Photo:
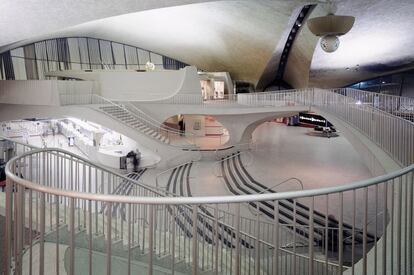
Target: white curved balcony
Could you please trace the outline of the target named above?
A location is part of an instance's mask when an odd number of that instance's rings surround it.
[[[138,273],[143,274],[391,274],[412,274],[413,246],[412,234],[413,230],[414,123],[372,107],[355,103],[354,99],[330,91],[314,89],[306,99],[311,106],[351,126],[371,140],[403,168],[378,177],[334,187],[291,192],[215,197],[180,197],[112,172],[83,158],[58,149],[41,149],[26,151],[7,163],[6,217],[6,244],[7,274],[39,273],[98,274]],[[326,206],[323,214],[315,211],[315,201]],[[250,102],[260,103],[262,95],[252,93]],[[254,218],[242,216],[245,209],[250,210]],[[118,195],[117,190],[128,190],[128,195]],[[265,100],[267,104],[276,98],[268,95]],[[335,217],[324,214],[332,211],[336,213]],[[361,203],[356,204],[357,198],[363,198]],[[374,198],[374,204],[369,203],[369,198]],[[302,98],[291,97],[294,102]]]

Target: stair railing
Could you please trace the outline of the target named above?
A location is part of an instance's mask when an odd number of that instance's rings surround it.
[[[26,225],[32,231],[39,232],[39,268],[45,269],[44,238],[46,232],[63,224],[68,224],[69,267],[74,268],[76,246],[76,233],[81,229],[91,237],[101,234],[105,235],[107,257],[104,263],[108,266],[117,259],[112,258],[112,242],[123,237],[132,240],[132,233],[141,235],[133,235],[146,255],[144,260],[150,270],[155,268],[155,253],[165,253],[186,246],[178,260],[186,259],[196,274],[201,267],[203,256],[212,255],[207,265],[223,261],[219,266],[221,271],[228,273],[230,268],[234,270],[244,270],[244,264],[250,264],[262,272],[269,272],[283,274],[283,269],[279,264],[279,258],[285,251],[271,247],[280,247],[280,239],[275,239],[273,233],[285,230],[283,225],[278,223],[279,202],[288,199],[295,201],[302,199],[310,201],[309,207],[311,212],[322,197],[326,200],[330,210],[335,205],[328,203],[334,198],[339,198],[339,204],[335,211],[339,212],[338,225],[338,251],[343,251],[345,245],[341,236],[344,229],[344,197],[357,193],[365,198],[375,196],[375,188],[367,187],[380,185],[378,189],[392,197],[400,195],[394,190],[408,190],[404,198],[413,196],[412,184],[414,169],[414,165],[383,176],[341,186],[292,192],[274,193],[234,196],[194,197],[166,197],[148,186],[135,188],[129,196],[112,195],[111,191],[128,178],[118,176],[109,170],[106,172],[85,159],[58,149],[39,149],[27,152],[9,161],[6,168],[8,183],[6,189],[6,261],[8,267],[14,266],[13,272],[20,274],[32,265],[30,261],[24,261],[24,244],[28,242],[32,246],[32,240],[26,240],[22,233]],[[292,235],[294,244],[305,233],[309,234],[310,243],[307,249],[306,262],[298,247],[289,252],[292,263],[289,268],[298,271],[298,264],[305,264],[310,267],[318,263],[314,241],[314,220],[310,215],[307,229],[299,235]],[[257,203],[263,201],[272,201],[275,205],[274,222],[264,222],[259,215],[254,219],[242,217],[240,211],[244,203]],[[390,203],[388,198],[384,200],[394,215],[390,222],[395,222],[394,230],[400,232],[411,229],[406,227],[410,223],[398,223],[399,219],[407,214],[399,211],[403,206],[412,209],[410,202],[404,199]],[[362,261],[367,264],[368,242],[367,236],[368,208],[368,200],[361,201],[364,219],[362,236],[365,240]],[[174,217],[168,214],[170,208],[182,214],[180,221],[176,221],[175,234],[166,229]],[[341,272],[345,269],[344,254],[335,255],[337,262],[334,268]],[[212,206],[218,209],[209,215],[200,212],[200,206]],[[320,260],[322,270],[333,268],[331,259]],[[402,234],[396,245],[409,242],[409,236]],[[232,215],[223,215],[220,209],[231,209]],[[222,241],[223,233],[231,241],[231,245]],[[388,219],[380,222],[387,232]],[[11,265],[11,251],[16,251],[13,265]],[[102,213],[97,211],[102,205],[107,205]],[[219,253],[213,244],[220,244]],[[12,243],[11,235],[12,231],[16,237]],[[104,189],[95,188],[104,183]],[[387,205],[381,205],[380,209],[387,209]],[[189,229],[184,232],[180,224]],[[128,240],[128,248],[132,247],[132,242]],[[394,253],[392,248],[386,253]],[[103,194],[94,191],[104,190]],[[88,253],[95,253],[89,248]],[[34,213],[39,213],[38,219]]]
[[[130,115],[132,116],[147,127],[167,138],[169,138],[171,134],[172,135],[180,135],[181,132],[176,130],[172,131],[164,128],[160,125],[155,124],[154,122],[149,120],[145,117],[139,115],[134,112],[132,112],[122,105],[113,101],[98,95],[93,94],[95,95],[91,95],[92,97],[92,104],[108,104],[112,106],[120,109],[126,112]],[[190,144],[189,146],[178,146],[170,144],[172,146],[183,148],[196,148],[194,144],[191,140],[184,137]]]
[[[217,177],[223,177],[222,173],[220,176],[217,172],[218,167],[219,168],[221,163],[229,159],[232,159],[240,155],[245,155],[249,156],[249,159],[245,165],[247,167],[251,165],[253,161],[253,156],[252,156],[250,151],[241,151],[243,152],[238,152],[232,155],[228,156],[225,157],[219,160],[215,161],[212,165],[213,174]]]
[[[273,189],[281,185],[293,180],[294,181],[300,185],[301,190],[304,190],[304,186],[301,180],[295,177],[291,177],[287,179],[272,186],[265,189],[258,193],[259,194],[266,193],[264,192],[270,191],[274,191]]]
[[[159,178],[163,175],[169,172],[174,170],[174,169],[178,168],[187,164],[199,162],[202,158],[201,154],[200,156],[196,159],[191,160],[177,165],[170,168],[164,170],[156,174],[155,179],[155,185],[157,189],[163,188],[164,189],[166,193],[171,194],[175,196],[177,196],[177,194],[172,193],[165,189],[165,187],[161,187],[159,184]]]

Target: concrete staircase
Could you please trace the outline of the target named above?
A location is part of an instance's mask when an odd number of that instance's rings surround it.
[[[148,136],[157,140],[162,143],[170,144],[169,138],[162,133],[161,128],[154,125],[149,125],[146,121],[142,119],[125,109],[120,106],[114,105],[106,105],[98,107],[100,111],[101,111],[132,128],[133,128]]]
[[[74,239],[75,253],[75,274],[87,274],[89,265],[88,258],[90,253],[92,254],[93,268],[96,272],[99,270],[105,271],[106,265],[107,250],[106,245],[108,241],[107,237],[102,234],[97,235],[93,233],[89,236],[88,229],[75,229]],[[111,239],[111,255],[112,269],[117,265],[120,269],[111,271],[115,274],[127,274],[128,259],[130,259],[132,270],[138,268],[142,275],[147,273],[141,270],[148,269],[149,255],[149,250],[148,246],[142,247],[138,244],[128,246],[125,239],[117,238]],[[192,274],[192,264],[190,256],[185,259],[177,256],[173,259],[171,253],[158,253],[155,249],[153,252],[153,266],[154,274],[171,274],[171,270],[173,265],[175,274]],[[56,243],[58,233],[59,236],[59,244],[70,246],[70,233],[68,225],[61,225],[57,231],[56,229],[45,236],[45,242]],[[70,247],[65,256],[65,269],[68,271],[70,254]],[[204,270],[200,268],[198,274],[205,275],[213,274],[212,269]],[[93,273],[96,274],[105,274],[103,273]],[[90,242],[90,236],[92,237]]]

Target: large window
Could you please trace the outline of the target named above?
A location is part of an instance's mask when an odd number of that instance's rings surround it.
[[[156,70],[177,70],[186,66],[186,64],[171,58],[136,47],[106,40],[92,38],[78,37],[51,39],[37,42],[13,49],[0,54],[0,80],[48,79],[48,72],[63,70],[116,69],[145,70],[147,62],[153,63]]]
[[[409,70],[409,71],[387,75],[372,79],[366,80],[353,84],[347,87],[378,93],[400,96],[409,97],[414,97],[414,70]]]

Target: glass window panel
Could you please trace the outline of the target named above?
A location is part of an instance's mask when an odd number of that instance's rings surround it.
[[[89,53],[88,55],[87,39],[85,38],[78,38],[78,42],[80,55],[80,61],[85,64],[89,64]],[[89,65],[88,65],[88,69],[89,67]]]
[[[56,40],[52,39],[54,40],[47,40],[46,43],[46,48],[47,56],[49,61],[58,61],[57,45]]]
[[[25,62],[24,58],[18,57],[12,57],[13,68],[14,70],[15,80],[25,80],[27,79],[26,74]]]
[[[124,48],[122,44],[116,43],[112,43],[112,47],[115,61],[115,64],[125,64],[125,59]],[[124,67],[125,69],[125,66]]]
[[[108,68],[112,68],[114,63],[113,59],[112,52],[111,42],[109,41],[103,40],[99,40],[101,54],[102,60],[103,63],[105,68],[110,67]]]
[[[36,59],[39,60],[45,61],[47,60],[46,49],[46,43],[44,42],[38,42],[40,43],[35,43],[35,49]]]
[[[153,53],[150,53],[151,62],[155,64],[156,65],[161,65],[163,64],[163,60],[161,55]]]
[[[80,63],[80,54],[79,50],[78,39],[76,38],[68,38],[67,41],[69,49],[70,61],[70,62],[75,63]]]
[[[128,69],[138,69],[138,60],[136,48],[129,46],[125,46],[125,50],[126,58],[128,66],[127,65]]]
[[[10,51],[11,56],[14,57],[19,57],[24,58],[25,56],[24,57],[24,52],[23,47],[19,47],[19,48],[14,49]]]
[[[49,68],[48,66],[49,72],[51,72],[59,70],[59,66],[58,63],[60,62],[53,61],[49,61],[48,64]]]
[[[145,65],[149,60],[150,62],[150,57],[149,52],[141,49],[137,49],[138,53],[138,59],[140,67],[140,69],[145,69]]]
[[[38,79],[37,66],[35,58],[35,46],[34,44],[30,44],[24,47],[25,63],[27,78],[28,79]]]
[[[102,64],[100,54],[99,44],[97,39],[92,39],[88,38],[88,48],[89,52],[90,60],[91,65],[99,65],[97,66],[93,66],[91,67],[95,69],[99,68],[102,68]]]
[[[4,80],[4,71],[2,57],[0,54],[0,80]]]

